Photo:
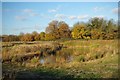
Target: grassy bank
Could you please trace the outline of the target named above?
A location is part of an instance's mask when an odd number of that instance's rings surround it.
[[[36,53],[40,54],[40,52],[43,52],[44,55],[41,56],[46,57],[44,58],[48,57],[52,58],[52,60],[50,59],[52,62],[55,61],[54,63],[46,63],[48,62],[41,64],[40,61],[40,57],[41,55],[25,60],[27,61],[17,62],[15,61],[14,57],[12,57],[12,61],[6,62],[3,63],[3,78],[6,78],[6,74],[10,76],[11,75],[13,79],[19,79],[24,77],[29,78],[39,78],[45,80],[51,80],[55,79],[62,80],[71,79],[71,80],[75,79],[88,78],[118,78],[118,41],[116,40],[90,40],[86,41],[82,40],[72,40],[68,41],[60,42],[50,41],[51,42],[47,41],[48,42],[43,41],[37,42],[33,42],[30,44],[19,44],[9,43],[11,44],[15,44],[11,46],[4,46],[2,50],[3,58],[7,58],[14,55],[19,54]],[[63,45],[62,46],[59,50],[59,45]]]

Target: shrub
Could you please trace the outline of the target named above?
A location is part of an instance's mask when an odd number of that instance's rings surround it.
[[[18,59],[17,58],[15,55],[14,58],[13,56],[11,61],[14,62]]]
[[[85,60],[85,56],[83,55],[81,55],[77,57],[77,61],[80,62],[84,62]]]
[[[105,54],[101,51],[97,52],[92,53],[94,54],[90,54],[90,60],[98,59],[103,57],[104,55]]]
[[[37,63],[39,60],[39,58],[37,57],[35,57],[31,59],[31,63]]]
[[[41,47],[42,46],[36,45],[20,45],[18,46],[14,46],[11,50],[12,53],[22,54],[31,52],[35,52],[40,51]]]
[[[14,55],[10,53],[11,48],[6,48],[8,47],[2,49],[2,59],[4,60],[9,59]]]

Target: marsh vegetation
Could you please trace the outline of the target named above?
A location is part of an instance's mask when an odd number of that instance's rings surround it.
[[[31,33],[21,33],[18,35],[4,35],[0,36],[0,37],[3,42],[1,42],[2,46],[2,52],[3,74],[3,80],[10,79],[14,80],[25,79],[55,80],[64,80],[71,79],[71,80],[75,79],[77,80],[83,78],[118,78],[118,53],[119,55],[118,48],[118,26],[116,22],[112,19],[110,20],[106,20],[102,18],[100,18],[94,17],[96,18],[92,18],[87,22],[86,23],[80,22],[75,23],[72,27],[69,27],[69,26],[66,22],[62,21],[58,21],[54,20],[50,22],[46,28],[45,32],[41,32],[39,33],[35,31]]]
[[[118,45],[117,40],[85,40],[70,40],[66,41],[39,41],[30,43],[19,43],[19,44],[16,42],[2,42],[3,46],[2,52],[3,64],[3,78],[4,80],[8,79],[17,80],[25,78],[28,79],[33,79],[51,80],[55,79],[60,80],[72,79],[71,80],[75,79],[88,78],[118,78]]]

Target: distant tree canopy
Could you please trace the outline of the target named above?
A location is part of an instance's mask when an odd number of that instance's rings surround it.
[[[109,20],[106,20],[102,18],[100,18],[94,17],[96,18],[91,18],[88,22],[84,23],[82,22],[78,22],[73,25],[72,29],[70,29],[69,25],[63,21],[58,21],[54,20],[50,22],[46,28],[45,32],[41,32],[39,33],[35,31],[31,33],[25,33],[27,34],[21,33],[18,35],[4,35],[0,36],[1,39],[2,37],[2,41],[8,42],[11,41],[31,41],[48,40],[65,39],[67,38],[72,39],[88,39],[86,40],[91,39],[117,39],[118,37],[118,26],[116,22],[115,23],[113,19]]]
[[[3,40],[1,41],[7,42],[16,41],[20,41],[19,37],[15,35],[2,35],[0,38]]]
[[[60,38],[70,38],[71,36],[71,34],[68,24],[62,21],[60,23],[59,21],[58,30]]]
[[[87,26],[85,24],[81,23],[76,23],[73,27],[72,31],[71,35],[72,33],[72,38],[77,39],[86,39],[86,37],[90,37],[91,34],[87,33],[91,31],[87,30]]]
[[[50,22],[48,27],[46,29],[45,40],[52,40],[64,38],[70,38],[71,36],[70,30],[68,24],[62,21],[58,22],[59,21],[54,21]]]

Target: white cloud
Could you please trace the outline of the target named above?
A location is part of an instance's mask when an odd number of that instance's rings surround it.
[[[69,19],[73,20],[77,18],[76,16],[68,16]]]
[[[57,12],[57,10],[53,9],[49,10],[48,11],[48,12],[53,13],[53,12]]]
[[[89,15],[78,15],[80,16],[72,15],[67,15],[61,14],[57,14],[56,13],[55,18],[62,20],[60,19],[66,19],[66,18],[71,20],[80,19],[85,19],[89,18]]]
[[[112,11],[113,13],[118,14],[118,10],[120,13],[120,8],[113,8]]]
[[[18,20],[24,21],[28,19],[24,16],[15,16],[15,19]]]
[[[40,14],[40,17],[47,19],[52,19],[54,18],[49,15],[44,14]]]
[[[41,25],[36,24],[36,25],[33,27],[37,30],[41,29]]]
[[[85,19],[89,18],[89,15],[81,15],[76,17],[79,19]]]
[[[100,18],[105,18],[105,16],[103,15],[98,15],[96,16],[91,17],[93,18],[95,17]]]
[[[86,19],[90,17],[87,15],[81,15],[77,16],[73,15],[72,16],[68,16],[68,19],[74,20],[75,19]]]
[[[98,12],[104,10],[104,8],[102,7],[95,7],[93,8],[94,12]]]
[[[28,17],[32,16],[30,17],[32,17],[40,15],[39,14],[34,12],[34,10],[30,9],[24,9],[20,11],[23,12],[23,15],[19,15],[15,16],[15,19],[18,20],[24,21],[28,19]],[[26,16],[27,13],[27,18]]]
[[[35,25],[31,26],[26,25],[28,26],[21,26],[23,27],[17,26],[12,30],[20,31],[23,30],[40,30],[42,28],[41,25],[37,24],[34,26]]]
[[[28,14],[28,16],[38,16],[39,14],[34,12],[34,10],[30,9],[24,9],[21,11]]]
[[[58,6],[54,9],[49,9],[48,11],[49,13],[53,13],[57,12],[60,8],[61,6],[60,5]]]
[[[23,12],[28,13],[32,13],[34,11],[31,9],[24,9]]]
[[[60,19],[65,19],[66,17],[66,15],[62,14],[57,14],[56,13],[55,18]]]
[[[37,13],[31,13],[28,15],[33,16],[39,16],[39,14]]]

